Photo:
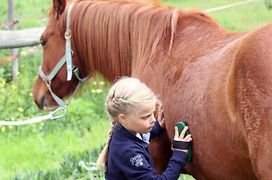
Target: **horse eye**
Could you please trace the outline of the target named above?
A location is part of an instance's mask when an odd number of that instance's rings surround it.
[[[45,46],[47,42],[46,40],[42,39],[40,39],[40,44],[43,46]]]

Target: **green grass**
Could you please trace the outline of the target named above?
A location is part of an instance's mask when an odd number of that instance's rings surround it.
[[[224,10],[226,12],[220,11],[212,13],[211,12],[212,17],[213,15],[217,21],[224,25],[225,28],[230,30],[239,32],[242,31],[249,31],[263,26],[267,24],[272,22],[272,12],[268,10],[267,9],[262,1],[258,1],[252,3]],[[241,16],[241,12],[243,12],[243,16]],[[230,14],[227,17],[226,14]]]
[[[263,0],[258,0],[253,2],[234,7],[218,11],[209,13],[208,14],[214,18],[220,25],[229,30],[232,31],[240,32],[253,30],[260,27],[272,22],[272,11],[267,9]],[[219,7],[237,2],[242,2],[239,0],[217,0],[219,1],[210,0],[206,1],[202,0],[196,0],[192,1],[184,0],[164,0],[163,2],[168,5],[171,5],[179,8],[189,10],[187,9],[192,9],[207,10],[212,8]]]
[[[212,8],[220,6],[237,2],[240,2],[236,0],[201,0],[163,0],[162,2],[165,4],[170,5],[183,9],[192,9],[192,8],[205,10],[206,9]]]
[[[104,120],[97,123],[97,120],[91,121],[90,119],[90,123],[92,130],[88,131],[86,130],[83,132],[62,129],[61,131],[57,131],[49,134],[45,133],[30,133],[26,136],[15,136],[4,135],[0,136],[0,155],[0,172],[1,176],[0,178],[7,179],[15,175],[15,173],[23,173],[28,171],[49,170],[49,171],[58,168],[63,161],[66,155],[75,154],[81,153],[90,149],[90,148],[99,148],[103,143],[102,139],[105,139],[106,134],[97,130],[108,129],[108,122]]]
[[[15,8],[14,19],[18,20],[18,24],[16,24],[17,29],[26,28],[36,27],[45,26],[47,23],[47,18],[48,11],[52,1],[50,0],[40,0],[42,1],[34,0],[20,0],[22,1],[13,0],[14,2],[14,10]],[[0,28],[6,27],[8,23],[7,21],[8,13],[8,5],[7,0],[0,0]]]

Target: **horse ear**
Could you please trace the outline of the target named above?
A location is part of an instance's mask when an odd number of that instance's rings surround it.
[[[65,9],[66,5],[66,0],[53,0],[53,11],[56,17],[60,17],[58,16],[61,15]]]

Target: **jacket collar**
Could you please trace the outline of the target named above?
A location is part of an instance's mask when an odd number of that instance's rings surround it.
[[[120,136],[118,136],[118,140],[119,138],[123,140],[127,139],[128,140],[134,141],[136,143],[141,145],[142,146],[147,146],[148,144],[148,143],[139,138],[135,135],[122,126],[120,123],[118,123],[115,128],[114,130],[114,134],[117,133],[115,134]]]

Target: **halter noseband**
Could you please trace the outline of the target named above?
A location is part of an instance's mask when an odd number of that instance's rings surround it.
[[[82,79],[79,75],[79,71],[77,67],[73,66],[72,61],[71,37],[70,22],[70,16],[72,8],[74,3],[71,3],[71,4],[68,9],[66,19],[66,29],[64,37],[65,37],[66,41],[65,50],[65,54],[55,66],[49,74],[50,75],[44,75],[46,74],[42,71],[42,67],[40,65],[39,71],[39,75],[41,78],[46,84],[51,95],[58,105],[62,108],[65,108],[69,105],[59,97],[52,91],[51,87],[51,83],[52,79],[54,79],[56,75],[60,70],[65,63],[66,63],[67,69],[67,81],[71,81],[73,72],[74,74],[78,80],[78,83],[76,88],[74,92],[76,92],[82,83],[88,79],[88,76]]]

